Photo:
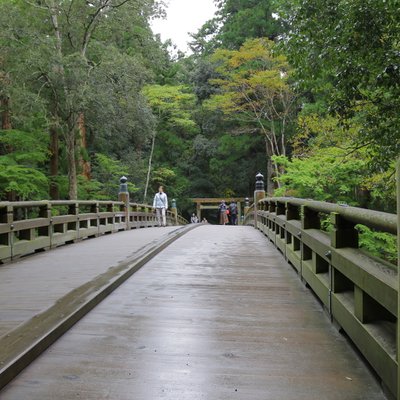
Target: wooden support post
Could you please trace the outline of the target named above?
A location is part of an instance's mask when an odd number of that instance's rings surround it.
[[[13,208],[10,204],[0,208],[0,223],[4,224],[8,224],[10,226],[10,230],[0,234],[0,260],[9,260],[12,258],[14,235],[12,227],[13,221]]]
[[[68,214],[70,215],[74,215],[76,219],[74,221],[67,224],[67,231],[76,231],[76,239],[79,239],[79,203],[74,203],[69,205],[68,210]]]
[[[364,324],[372,322],[378,320],[386,319],[390,321],[394,318],[390,313],[375,300],[360,288],[356,284],[354,287],[354,309],[355,315],[359,321]]]
[[[286,202],[286,218],[288,221],[291,220],[300,220],[300,215],[299,208],[300,207],[291,205],[289,202]]]
[[[320,229],[320,220],[318,212],[309,208],[306,206],[302,206],[302,214],[301,219],[302,225],[302,229]]]
[[[118,196],[118,200],[124,203],[124,210],[123,210],[125,214],[125,229],[130,229],[130,209],[129,205],[130,201],[129,198],[129,194],[127,182],[128,179],[124,176],[123,175],[120,179],[120,186]]]
[[[270,200],[267,204],[267,208],[269,213],[276,213],[276,203],[271,201]]]
[[[397,184],[397,235],[398,257],[398,271],[400,271],[400,158],[397,164],[397,173],[396,178]],[[398,273],[398,304],[397,327],[397,361],[399,366],[400,358],[400,321],[400,294],[399,296],[400,290],[400,273]],[[400,399],[400,368],[397,368],[397,399]]]
[[[51,205],[50,203],[46,203],[46,204],[40,207],[39,210],[39,217],[48,219],[48,225],[43,227],[38,228],[38,235],[41,236],[46,236],[51,237],[52,232],[50,231],[52,230],[51,223],[52,212],[51,209]]]
[[[333,230],[331,233],[331,243],[332,247],[337,248],[342,248],[347,247],[358,248],[358,232],[355,228],[355,223],[346,220],[337,213],[331,213],[331,221],[334,226]]]
[[[90,206],[90,211],[92,214],[96,214],[96,219],[91,219],[90,222],[90,226],[95,226],[98,228],[97,237],[99,234],[99,224],[100,226],[99,215],[100,209],[99,204],[97,201]]]
[[[255,228],[259,229],[258,224],[259,219],[258,216],[258,202],[263,199],[265,198],[264,179],[263,181],[264,177],[260,172],[256,176],[256,182],[254,196],[254,220]]]
[[[276,215],[285,215],[286,213],[286,204],[281,202],[276,202]]]

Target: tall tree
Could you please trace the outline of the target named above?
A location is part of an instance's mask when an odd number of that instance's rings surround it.
[[[191,140],[198,131],[198,127],[193,118],[193,110],[195,106],[195,97],[190,88],[183,85],[166,85],[162,86],[158,85],[150,85],[145,87],[143,91],[149,102],[157,119],[157,126],[152,138],[144,198],[146,200],[147,191],[150,180],[153,161],[153,156],[156,144],[156,133],[159,136],[160,144],[155,152],[162,155],[157,158],[161,166],[168,163],[170,167],[176,167],[178,162],[182,162],[182,149],[184,149],[184,144],[185,138]]]
[[[238,49],[243,45],[246,40],[266,37],[273,41],[282,32],[282,28],[276,17],[276,8],[274,0],[214,0],[218,9],[214,18],[208,21],[201,27],[197,33],[192,34],[193,40],[190,45],[192,50],[195,54],[209,55],[219,48],[234,49]]]
[[[381,167],[388,167],[394,157],[400,154],[400,138],[398,129],[400,118],[398,111],[400,107],[400,65],[399,61],[400,25],[400,18],[397,1],[351,0],[285,0],[281,2],[281,20],[288,27],[283,46],[290,61],[297,71],[297,79],[304,89],[310,91],[313,96],[322,97],[328,103],[331,113],[340,115],[344,123],[354,118],[363,125],[358,138],[358,145],[366,146],[375,159],[374,165]]]
[[[239,50],[217,50],[211,59],[217,64],[216,71],[220,74],[219,78],[210,81],[219,86],[221,93],[214,94],[206,103],[208,107],[221,109],[230,118],[248,126],[243,129],[248,131],[254,129],[260,131],[265,139],[266,151],[268,162],[268,192],[273,193],[272,177],[279,174],[278,165],[273,162],[272,156],[282,155],[286,154],[287,139],[290,132],[296,105],[296,96],[288,84],[290,71],[289,66],[284,56],[273,53],[273,42],[266,39],[256,39],[247,41]]]
[[[36,95],[35,101],[28,95],[33,108],[41,107],[46,116],[52,144],[51,175],[58,175],[58,146],[60,137],[65,146],[69,181],[69,199],[77,198],[78,175],[87,158],[80,149],[85,141],[83,135],[88,127],[93,135],[92,127],[100,126],[96,121],[105,115],[108,120],[108,126],[116,126],[125,122],[124,128],[110,130],[111,134],[136,131],[133,135],[140,137],[137,120],[146,119],[146,104],[138,93],[148,75],[143,64],[152,62],[145,59],[156,53],[147,50],[156,49],[158,45],[153,39],[148,22],[150,17],[159,13],[158,2],[151,0],[98,0],[91,2],[82,2],[54,0],[41,0],[33,3],[27,0],[9,4],[1,3],[2,24],[4,28],[0,34],[0,45],[8,49],[11,54],[8,67],[13,78],[14,96],[23,92]],[[135,84],[128,84],[124,95],[122,85],[127,83],[127,75]],[[135,50],[144,43],[148,49],[136,54]],[[139,46],[132,38],[140,38],[144,40]],[[122,76],[116,76],[117,69],[122,70]],[[98,78],[104,78],[106,82],[100,85]],[[99,86],[106,90],[100,93]],[[56,188],[52,194],[57,197]],[[109,55],[115,56],[113,61]],[[131,118],[126,117],[131,112]],[[138,118],[141,113],[144,117]]]
[[[218,32],[217,37],[223,48],[238,49],[247,39],[267,37],[272,41],[280,32],[280,25],[274,17],[274,2],[270,0],[217,0],[218,13],[217,14],[221,22],[221,26]]]

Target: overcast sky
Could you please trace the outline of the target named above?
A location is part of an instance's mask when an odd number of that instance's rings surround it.
[[[159,19],[152,22],[152,28],[154,33],[160,33],[162,40],[172,39],[173,43],[177,45],[180,50],[186,52],[188,49],[187,42],[191,40],[187,32],[195,33],[205,22],[213,17],[216,9],[212,0],[167,0],[166,3],[168,4],[167,13],[167,19],[163,20]]]

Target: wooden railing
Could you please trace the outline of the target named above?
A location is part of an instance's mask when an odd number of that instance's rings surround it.
[[[36,201],[32,202],[0,202],[0,264],[31,253],[48,249],[83,239],[130,229],[157,226],[156,216],[151,206],[132,203],[127,207],[124,202],[102,201]],[[182,225],[188,222],[181,217],[167,210],[167,225]]]
[[[290,198],[265,198],[257,203],[257,210],[250,209],[245,218],[245,224],[255,226],[268,237],[298,273],[299,277],[309,286],[329,313],[333,322],[344,330],[381,378],[384,387],[388,388],[393,396],[397,398],[397,354],[399,350],[397,346],[398,290],[397,271],[396,267],[359,249],[359,237],[357,225],[362,224],[374,229],[395,235],[397,231],[397,215],[315,201]]]

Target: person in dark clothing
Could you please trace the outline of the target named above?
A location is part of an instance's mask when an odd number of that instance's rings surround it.
[[[233,225],[237,225],[237,213],[238,215],[237,205],[236,203],[232,201],[229,206],[230,224]]]

